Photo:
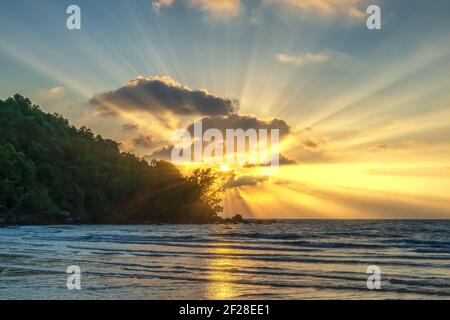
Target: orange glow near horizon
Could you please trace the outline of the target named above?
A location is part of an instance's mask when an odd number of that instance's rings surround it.
[[[224,214],[228,217],[236,213],[241,213],[250,218],[304,218],[308,219],[323,218],[348,219],[406,218],[419,218],[427,213],[430,218],[447,218],[450,211],[450,200],[448,196],[448,188],[450,180],[450,168],[425,168],[405,167],[397,169],[387,166],[381,168],[379,164],[369,163],[360,164],[336,164],[302,165],[282,167],[265,182],[260,184],[244,186],[234,190],[227,190],[224,202],[226,208]],[[253,170],[254,174],[258,174],[258,170]]]

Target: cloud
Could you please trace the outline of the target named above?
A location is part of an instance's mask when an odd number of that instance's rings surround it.
[[[216,128],[223,132],[224,139],[226,137],[225,130],[241,128],[245,130],[252,128],[280,129],[281,146],[285,145],[279,155],[279,166],[286,166],[311,163],[320,163],[339,162],[342,157],[342,150],[331,148],[326,137],[316,137],[312,129],[308,128],[298,131],[293,130],[284,120],[278,119],[264,120],[253,116],[232,114],[228,116],[220,117],[207,117],[203,118],[203,132],[210,128]],[[159,159],[171,161],[171,153],[174,145],[170,143],[166,143],[145,157],[148,160]],[[244,163],[241,167],[250,169],[254,168],[271,166],[273,164],[261,162],[262,163]],[[187,125],[187,130],[193,134],[193,124]],[[194,159],[193,144],[191,148],[192,162]],[[203,148],[211,143],[208,141],[204,141]],[[226,148],[226,143],[223,147]]]
[[[260,119],[254,116],[246,115],[231,114],[226,116],[219,116],[205,117],[200,120],[202,124],[202,131],[204,132],[209,129],[217,129],[221,131],[224,138],[226,137],[226,129],[242,129],[245,131],[249,129],[254,129],[258,131],[260,129],[268,129],[268,139],[270,139],[270,130],[275,129],[279,130],[280,140],[290,134],[290,126],[283,120],[275,118],[271,119]],[[167,144],[167,145],[155,151],[146,157],[148,159],[159,159],[170,160],[171,156],[171,152],[174,146],[171,144]],[[280,154],[280,165],[295,164],[296,162]],[[185,128],[191,133],[192,137],[194,137],[194,123],[192,123]],[[204,148],[211,142],[205,141],[204,144]]]
[[[152,5],[153,9],[157,12],[158,12],[164,7],[169,7],[173,5],[174,1],[175,0],[153,0]]]
[[[303,138],[299,140],[301,146],[309,150],[318,150],[321,146],[323,143],[322,141],[318,140],[314,140],[310,138]]]
[[[299,163],[297,160],[293,159],[290,158],[282,154],[279,154],[279,164],[280,166],[295,165]],[[246,164],[242,167],[246,168],[263,167],[268,167],[272,165],[271,163],[262,163],[258,164]]]
[[[155,146],[156,142],[153,136],[149,135],[140,135],[132,140],[135,147],[151,148]]]
[[[199,10],[209,15],[218,20],[228,20],[232,18],[238,17],[244,8],[244,4],[239,0],[153,0],[153,9],[158,12],[164,7],[169,7],[177,3],[183,4],[188,6]]]
[[[342,150],[332,149],[326,136],[317,136],[317,135],[312,128],[306,128],[294,133],[295,140],[288,150],[285,151],[293,158],[296,159],[301,163],[326,163],[336,161],[340,156]]]
[[[242,175],[238,176],[234,175],[230,175],[228,181],[224,184],[223,188],[228,189],[237,188],[245,186],[254,186],[264,182],[268,180],[268,176],[254,175]]]
[[[258,130],[261,129],[267,129],[270,135],[270,130],[275,129],[279,129],[280,139],[289,134],[290,128],[288,124],[283,120],[275,118],[267,120],[265,119],[260,119],[254,116],[233,114],[225,116],[217,116],[205,117],[201,119],[203,131],[210,129],[219,129],[225,137],[226,129],[241,129],[245,130],[252,129]],[[194,124],[190,124],[187,129],[189,132],[193,133]]]
[[[281,9],[290,14],[300,14],[309,16],[332,17],[344,17],[350,19],[361,19],[366,17],[365,6],[369,5],[370,0],[262,0],[258,3],[251,0],[252,10],[250,10],[249,18],[253,21],[255,17],[254,13],[265,7],[272,10],[271,6]],[[227,21],[240,16],[244,12],[246,7],[243,0],[153,0],[153,9],[158,12],[163,8],[171,7],[177,4],[196,9],[220,21]]]
[[[159,77],[155,76],[146,78],[141,77],[128,81],[126,85],[116,90],[102,93],[96,93],[90,100],[90,104],[96,107],[96,111],[103,115],[117,115],[120,111],[131,112],[146,112],[154,114],[161,114],[170,113],[180,115],[225,115],[235,112],[238,108],[238,101],[209,94],[206,90],[194,90],[182,85],[168,76]]]
[[[278,54],[277,56],[277,60],[282,63],[300,66],[302,66],[310,64],[315,64],[325,62],[329,60],[331,56],[327,53],[321,52],[317,52],[319,53],[308,53],[304,55],[298,55]]]
[[[174,145],[167,145],[156,150],[149,155],[145,156],[146,161],[150,161],[154,159],[171,161],[171,155]],[[279,158],[279,166],[295,165],[299,163],[297,160],[288,157],[280,153]],[[261,163],[259,164],[244,164],[243,166],[244,168],[267,167],[271,166],[271,163]],[[192,151],[192,155],[194,151],[192,148],[191,153]]]
[[[135,124],[126,124],[122,125],[123,132],[124,131],[134,131],[138,129],[138,126]]]
[[[55,97],[61,95],[65,90],[65,88],[61,86],[57,86],[59,87],[50,88],[52,89],[48,90],[48,94],[52,97]]]
[[[227,20],[239,16],[240,13],[243,7],[243,5],[240,0],[189,0],[188,2],[191,6],[199,8],[202,11],[212,15],[215,18],[221,20]]]
[[[294,159],[292,159],[282,154],[280,154],[279,157],[279,165],[293,165],[298,164],[298,161]]]
[[[359,19],[366,17],[365,10],[362,9],[363,4],[367,4],[368,0],[264,0],[263,3],[270,5],[275,5],[288,10],[291,13],[299,13],[307,15],[312,15],[328,17],[342,16],[353,19]]]
[[[174,147],[174,145],[166,145],[168,146],[164,146],[151,153],[151,154],[144,157],[147,161],[150,161],[154,159],[162,160],[166,160],[170,161],[171,160],[171,156],[172,150]]]

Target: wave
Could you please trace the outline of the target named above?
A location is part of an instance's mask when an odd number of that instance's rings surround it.
[[[0,276],[5,280],[0,288],[0,295],[11,297],[33,296],[41,281],[46,293],[38,297],[65,295],[66,267],[73,264],[80,265],[83,273],[83,297],[142,297],[207,298],[206,294],[226,285],[234,298],[281,297],[306,298],[310,297],[391,298],[449,298],[450,240],[450,224],[395,222],[307,222],[303,221],[272,225],[150,226],[75,226],[0,228]],[[382,290],[378,292],[367,292],[367,265],[377,264],[382,270]]]
[[[279,233],[275,234],[267,233],[244,233],[235,232],[231,233],[221,233],[213,234],[213,236],[222,237],[241,238],[262,239],[288,240],[301,239],[302,239],[302,236],[294,233]]]

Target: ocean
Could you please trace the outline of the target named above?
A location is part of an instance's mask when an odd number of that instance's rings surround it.
[[[39,226],[7,227],[0,228],[0,299],[303,299],[450,299],[450,221],[407,221],[385,220],[368,221],[346,220],[286,220],[268,224],[255,223],[231,225],[138,225]],[[380,267],[380,290],[368,290],[366,268],[374,265]],[[79,266],[80,289],[68,290],[68,266]]]

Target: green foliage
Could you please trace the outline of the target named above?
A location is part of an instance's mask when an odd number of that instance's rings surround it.
[[[153,160],[150,164],[132,154],[120,152],[119,143],[94,135],[90,129],[83,127],[78,129],[70,125],[68,121],[58,114],[52,115],[43,112],[24,97],[18,95],[0,102],[0,206],[6,207],[11,216],[39,216],[41,222],[54,223],[60,212],[69,212],[73,221],[81,223],[206,223],[218,220],[217,214],[221,211],[221,190],[217,187],[215,174],[209,169],[197,170],[189,177],[184,177],[175,166],[168,162]]]
[[[23,153],[17,152],[11,144],[0,144],[0,204],[8,208],[12,208],[19,203],[23,195],[30,189],[30,185],[34,180],[34,166],[31,161],[27,161]]]

